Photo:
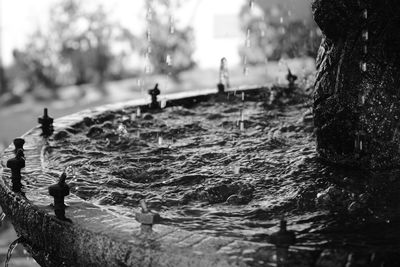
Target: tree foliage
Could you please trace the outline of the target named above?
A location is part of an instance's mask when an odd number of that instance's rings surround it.
[[[177,79],[180,73],[195,67],[195,63],[193,59],[194,47],[194,39],[193,30],[189,27],[179,28],[176,23],[173,13],[174,7],[179,8],[177,4],[172,1],[166,0],[146,0],[146,12],[151,14],[151,18],[148,17],[148,23],[147,28],[148,32],[146,31],[143,39],[148,39],[148,41],[142,48],[142,53],[144,54],[148,53],[150,63],[155,73],[167,74],[176,79]],[[150,38],[148,35],[150,32]],[[150,54],[148,52],[150,48]]]
[[[94,82],[102,84],[109,74],[112,61],[119,56],[113,51],[111,46],[117,43],[128,43],[131,47],[134,42],[131,34],[119,24],[110,20],[102,5],[92,8],[85,6],[84,2],[79,0],[60,0],[51,8],[48,28],[34,32],[25,48],[14,53],[16,62],[20,69],[24,71],[32,86],[40,85],[52,89],[64,85]]]
[[[240,48],[239,52],[242,57],[246,56],[248,64],[258,64],[268,60],[278,60],[282,58],[291,58],[308,56],[311,57],[316,57],[317,52],[321,39],[321,33],[317,26],[311,19],[307,20],[299,20],[289,19],[287,15],[288,11],[279,6],[275,6],[273,9],[267,5],[261,5],[257,6],[259,13],[254,16],[247,4],[242,7],[240,15],[242,29],[245,33],[250,32],[249,37],[249,42],[251,45],[251,49],[245,45]]]

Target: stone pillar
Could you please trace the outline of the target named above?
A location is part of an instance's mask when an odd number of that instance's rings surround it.
[[[313,0],[312,6],[314,18],[324,34],[324,38],[320,47],[317,60],[317,74],[315,86],[314,107],[314,116],[317,140],[317,150],[321,156],[330,162],[338,163],[370,169],[387,169],[400,167],[400,0]]]

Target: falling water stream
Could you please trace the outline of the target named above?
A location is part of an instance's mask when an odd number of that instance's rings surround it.
[[[11,259],[12,257],[13,252],[18,245],[22,243],[24,243],[24,238],[20,237],[15,240],[9,245],[9,248],[7,252],[5,263],[5,267],[8,267]]]

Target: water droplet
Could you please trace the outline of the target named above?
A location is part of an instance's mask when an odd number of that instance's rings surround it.
[[[244,131],[245,129],[244,121],[242,119],[239,123],[240,131]]]
[[[245,46],[248,48],[252,47],[251,46],[251,30],[249,29],[247,29],[246,35]]]
[[[146,34],[146,38],[149,43],[151,40],[151,30],[149,29],[147,29]]]
[[[365,9],[363,11],[363,18],[366,19],[368,18],[368,11],[369,10]]]
[[[152,20],[153,12],[151,7],[150,7],[147,9],[146,18],[149,22],[150,21]]]
[[[243,74],[246,76],[248,76],[249,72],[249,70],[247,66],[246,65],[243,69]]]
[[[166,99],[162,99],[160,102],[160,106],[161,108],[165,108],[167,104],[167,100]]]
[[[145,67],[145,72],[146,74],[150,74],[152,71],[152,69],[150,65],[148,63]]]
[[[163,142],[163,138],[164,137],[160,136],[158,138],[158,145],[161,146],[162,146]]]
[[[136,116],[139,117],[141,116],[141,110],[139,106],[136,110]]]
[[[170,54],[167,54],[166,57],[165,62],[166,60],[166,64],[169,66],[172,66],[172,58]]]
[[[249,7],[251,11],[254,7],[254,1],[252,0],[249,1]]]
[[[280,24],[283,24],[284,20],[284,19],[281,15],[280,20]]]
[[[234,174],[240,174],[240,168],[241,170],[240,166],[234,166],[233,170]]]
[[[170,16],[170,23],[169,21],[170,25],[169,28],[169,32],[170,34],[174,34],[175,32],[175,20],[173,16]]]
[[[367,70],[367,63],[365,62],[361,62],[361,68],[362,72],[366,72]]]
[[[368,54],[368,47],[369,46],[365,45],[364,44],[363,49],[364,54]]]
[[[364,41],[368,41],[369,35],[369,33],[367,29],[365,29],[364,31],[363,29],[362,36],[362,37]]]

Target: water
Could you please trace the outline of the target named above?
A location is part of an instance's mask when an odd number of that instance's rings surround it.
[[[7,252],[5,263],[5,267],[8,267],[14,250],[19,244],[24,242],[24,238],[20,237],[19,237],[11,243]]]
[[[0,217],[0,227],[1,227],[6,216],[7,215],[3,212],[1,212]]]
[[[87,201],[95,203],[120,214],[134,218],[141,199],[145,199],[151,209],[160,213],[164,219],[162,223],[205,234],[229,236],[257,242],[265,242],[267,236],[275,231],[280,218],[284,216],[288,221],[288,228],[298,232],[298,246],[313,249],[327,246],[384,252],[397,251],[400,240],[400,231],[398,225],[400,221],[400,181],[394,177],[398,174],[375,174],[327,165],[320,161],[315,152],[315,143],[312,124],[302,122],[302,115],[310,108],[301,103],[277,108],[264,108],[267,102],[264,98],[256,100],[248,95],[243,103],[239,94],[228,102],[205,103],[191,109],[179,108],[167,108],[150,120],[141,119],[126,125],[128,133],[140,132],[140,140],[134,138],[121,142],[111,136],[114,132],[106,130],[100,137],[88,139],[86,134],[92,126],[80,126],[74,130],[79,132],[66,139],[51,143],[54,153],[49,154],[49,168],[56,170],[75,163],[78,180],[70,183],[73,193]],[[234,124],[241,108],[246,110],[246,131],[242,131]],[[172,140],[168,147],[160,145],[160,141],[156,139],[161,131],[164,139]],[[125,114],[117,113],[110,122],[117,127]],[[111,140],[105,147],[103,137],[108,136]],[[360,150],[366,149],[361,142]]]

